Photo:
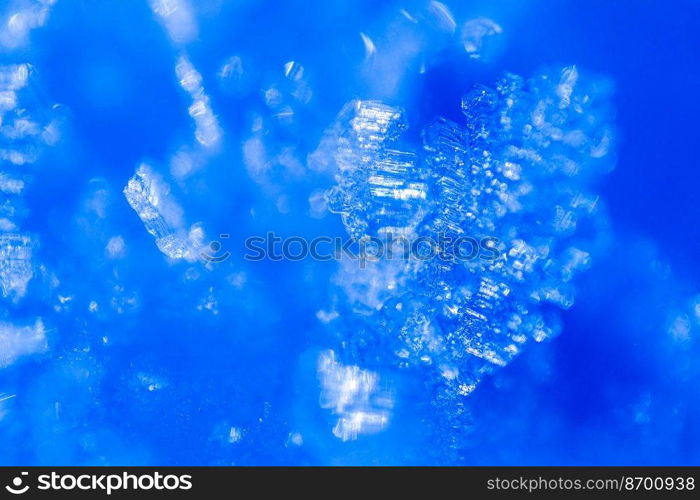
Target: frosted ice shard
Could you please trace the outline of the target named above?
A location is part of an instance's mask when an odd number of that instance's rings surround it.
[[[29,237],[23,235],[6,233],[0,235],[0,285],[3,297],[11,299],[15,301],[25,296],[29,281],[33,278],[32,255],[32,250],[31,241]]]
[[[318,361],[318,373],[322,389],[320,403],[321,407],[332,411],[338,418],[332,434],[344,441],[356,439],[361,434],[370,434],[380,431],[388,424],[391,408],[393,404],[391,396],[380,388],[378,375],[357,366],[347,366],[337,362],[335,352],[331,350],[320,353]]]
[[[55,4],[57,0],[11,0],[8,4],[7,9],[1,13],[0,22],[0,45],[9,48],[15,48],[25,44],[31,31],[44,25],[48,18],[51,7]]]
[[[163,253],[173,259],[196,260],[201,246],[201,236],[194,230],[187,231],[182,218],[182,209],[174,200],[170,194],[170,187],[149,165],[141,164],[135,174],[128,182],[123,191],[128,202],[144,224],[147,231],[155,237],[157,247]]]
[[[19,358],[30,355],[44,352],[48,349],[48,345],[45,333],[45,329],[42,320],[38,318],[33,325],[19,327],[7,322],[0,322],[0,369],[4,368],[12,364]]]

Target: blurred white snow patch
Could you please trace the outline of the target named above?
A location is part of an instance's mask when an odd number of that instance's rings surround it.
[[[339,317],[339,313],[333,310],[331,311],[327,311],[322,309],[322,310],[317,311],[316,316],[319,321],[324,324],[327,324]]]
[[[128,182],[123,191],[127,201],[140,218],[148,232],[155,237],[157,246],[160,251],[172,259],[182,259],[192,262],[198,258],[204,238],[204,233],[200,225],[193,225],[188,231],[184,222],[182,209],[170,194],[170,186],[148,164],[141,164],[134,175]]]
[[[111,238],[110,239],[106,247],[106,254],[109,258],[114,259],[120,258],[124,256],[126,251],[126,246],[123,238],[120,234]]]
[[[684,314],[680,314],[671,320],[668,328],[668,332],[674,340],[681,343],[690,341],[691,337],[691,323],[689,317]]]
[[[502,27],[489,18],[483,17],[479,17],[471,20],[464,23],[461,33],[461,41],[469,57],[473,59],[487,59],[491,57],[496,49],[496,41],[499,35],[503,33]]]
[[[187,0],[149,0],[150,7],[166,30],[170,39],[176,44],[187,43],[195,39],[198,34],[198,29],[191,5]]]
[[[13,92],[22,89],[27,85],[31,68],[30,64],[17,64],[17,65],[0,66],[0,89],[4,98],[6,92]],[[0,111],[6,111],[6,108],[0,108]],[[0,104],[6,101],[0,100]]]
[[[4,12],[0,26],[0,46],[10,49],[25,45],[32,30],[43,26],[48,20],[50,10],[57,0],[16,0],[13,2],[9,3],[9,8]]]
[[[0,369],[10,365],[16,360],[21,357],[44,352],[48,349],[48,345],[45,333],[45,329],[42,320],[38,318],[33,325],[21,327],[16,326],[10,323],[0,322]]]
[[[297,432],[291,432],[288,436],[287,440],[285,443],[286,448],[292,446],[290,445],[297,446],[302,446],[304,442],[302,434]]]
[[[337,362],[334,350],[328,350],[320,354],[317,368],[321,386],[320,406],[325,409],[330,409],[338,418],[332,434],[344,441],[355,440],[361,434],[370,434],[379,432],[387,426],[389,419],[389,411],[393,405],[393,399],[387,392],[379,389],[379,376],[371,371],[363,370],[355,365],[347,366]]]
[[[243,437],[243,431],[237,427],[231,427],[229,430],[228,438],[228,442],[232,444],[239,442]]]

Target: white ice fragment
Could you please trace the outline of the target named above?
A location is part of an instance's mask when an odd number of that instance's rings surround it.
[[[142,163],[123,191],[128,202],[142,221],[148,232],[156,238],[156,244],[160,251],[172,259],[196,260],[198,256],[202,237],[201,229],[188,234],[183,221],[181,208],[174,200],[170,194],[170,186],[149,166]]]
[[[4,368],[10,365],[19,358],[24,356],[41,353],[47,350],[48,346],[43,323],[41,319],[37,319],[33,325],[20,327],[14,325],[10,323],[0,322],[0,368]]]
[[[322,408],[331,410],[338,418],[332,434],[344,441],[357,439],[358,435],[376,433],[385,428],[389,420],[389,411],[393,402],[390,396],[379,389],[379,376],[372,372],[360,369],[357,365],[347,366],[339,363],[336,359],[334,351],[330,350],[321,353],[318,362],[318,373],[322,389],[320,400],[320,404]]]
[[[149,0],[150,7],[166,30],[171,41],[177,44],[187,43],[196,38],[198,33],[198,29],[191,5],[187,0]]]
[[[489,51],[487,46],[493,42],[492,38],[503,33],[502,27],[490,19],[485,17],[479,17],[468,21],[463,26],[461,34],[461,41],[469,57],[473,59],[482,59]]]

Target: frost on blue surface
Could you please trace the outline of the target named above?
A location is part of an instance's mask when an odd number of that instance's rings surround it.
[[[630,9],[612,2],[468,2],[417,0],[378,2],[236,2],[180,0],[104,1],[7,0],[0,10],[0,464],[200,465],[463,464],[698,463],[700,299],[698,295],[695,142],[697,33],[684,24],[698,15],[676,15],[687,2]],[[248,258],[251,238],[272,235],[297,244],[326,238],[315,249],[332,252],[337,238],[369,251],[356,259],[342,252],[330,258]],[[654,24],[655,46],[674,47],[647,58],[644,24]],[[406,241],[431,256],[406,255]],[[383,254],[372,254],[375,242],[385,242]]]
[[[436,258],[421,261],[378,259],[365,269],[342,264],[336,279],[350,313],[361,314],[375,339],[357,338],[356,332],[348,331],[343,342],[352,359],[357,348],[406,368],[422,368],[440,380],[449,397],[467,396],[492,368],[504,366],[528,344],[556,336],[560,329],[556,309],[568,309],[574,302],[573,277],[586,267],[600,237],[605,215],[597,212],[596,180],[610,169],[610,106],[604,83],[581,79],[575,66],[556,72],[546,73],[526,81],[509,74],[494,87],[478,86],[466,93],[462,101],[463,123],[439,118],[422,130],[423,146],[405,152],[394,148],[407,125],[402,109],[371,101],[356,101],[347,105],[327,132],[313,158],[322,165],[322,157],[334,172],[338,183],[326,192],[329,211],[339,213],[350,236],[359,239],[388,234],[454,240],[466,235],[485,242],[490,257],[467,261],[436,247]]]

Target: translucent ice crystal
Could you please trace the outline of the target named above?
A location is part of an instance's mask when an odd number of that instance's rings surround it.
[[[170,194],[170,187],[149,165],[141,164],[135,174],[128,182],[123,191],[128,202],[144,224],[147,231],[155,237],[157,246],[160,251],[172,259],[196,260],[201,246],[201,238],[196,227],[187,232],[182,217],[182,209],[175,201]]]
[[[329,210],[341,215],[349,235],[360,238],[403,228],[405,234],[450,242],[466,235],[482,242],[486,257],[466,260],[439,247],[434,258],[418,262],[383,258],[361,269],[343,263],[335,280],[344,293],[346,308],[363,314],[368,328],[345,339],[346,345],[388,345],[387,354],[403,367],[431,366],[445,388],[445,399],[471,393],[485,373],[510,361],[529,342],[539,342],[559,332],[559,322],[554,307],[568,309],[574,301],[573,276],[587,266],[599,240],[602,215],[597,213],[598,198],[593,191],[596,180],[610,169],[612,161],[608,156],[612,138],[608,98],[604,82],[581,79],[575,66],[556,73],[546,73],[527,81],[509,74],[494,87],[476,86],[463,97],[462,110],[466,119],[459,124],[440,117],[423,130],[423,148],[413,153],[396,153],[396,138],[406,126],[401,110],[373,101],[354,101],[345,107],[311,158],[313,166],[334,171],[337,183],[327,194]],[[368,308],[357,309],[356,302],[366,301]]]
[[[321,353],[318,362],[318,373],[322,388],[320,404],[322,408],[330,409],[338,418],[332,434],[344,441],[357,438],[358,434],[368,434],[382,430],[389,422],[389,411],[392,405],[391,397],[379,388],[379,378],[377,374],[360,368],[356,366],[346,366],[337,361],[333,350]]]
[[[18,358],[29,355],[44,352],[48,347],[44,326],[41,320],[37,319],[34,325],[19,327],[9,323],[4,322],[0,322],[0,368],[4,368],[15,362]]]
[[[326,133],[319,148],[311,157],[312,165],[319,169],[332,168],[336,173],[338,184],[326,193],[326,200],[330,211],[341,215],[348,233],[359,239],[370,234],[395,233],[410,233],[422,219],[424,202],[427,196],[427,185],[414,153],[395,149],[395,143],[407,126],[403,110],[374,101],[358,101],[347,104],[337,118],[336,123]]]

